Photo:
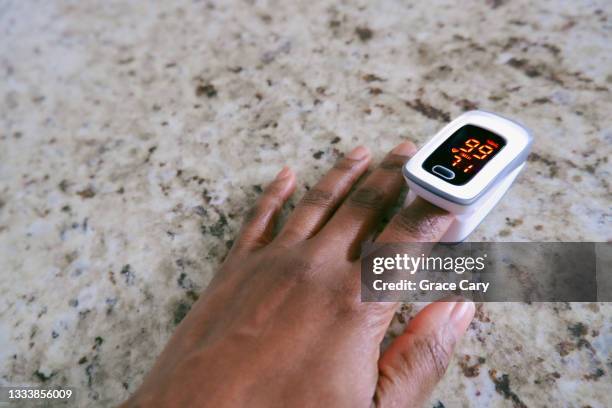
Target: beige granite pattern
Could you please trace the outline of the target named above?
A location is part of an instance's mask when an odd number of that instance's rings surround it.
[[[238,228],[242,216],[272,175],[288,162],[299,175],[298,198],[342,152],[360,143],[371,146],[377,157],[407,137],[421,144],[452,117],[477,106],[521,120],[534,131],[536,142],[527,167],[504,200],[470,238],[476,241],[609,241],[611,216],[612,96],[612,3],[605,0],[573,1],[482,0],[476,1],[232,1],[226,0],[161,2],[135,1],[12,1],[0,5],[0,384],[71,385],[79,390],[75,406],[116,404],[135,389],[174,328],[212,276]],[[504,407],[610,407],[612,325],[610,304],[486,304],[482,306],[447,375],[431,399],[431,407],[483,406]],[[416,308],[407,304],[397,315],[389,336],[401,329]]]

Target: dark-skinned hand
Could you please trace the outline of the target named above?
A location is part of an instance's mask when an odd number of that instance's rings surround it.
[[[361,303],[360,298],[360,271],[359,252],[362,242],[371,238],[385,213],[396,204],[404,184],[400,168],[416,150],[412,143],[406,142],[396,147],[368,177],[351,193],[352,188],[368,168],[371,159],[367,148],[358,147],[341,159],[301,200],[280,231],[275,235],[275,218],[296,187],[295,175],[285,167],[267,188],[246,221],[233,247],[217,274],[179,326],[140,388],[124,405],[130,407],[349,407],[417,407],[423,404],[445,372],[455,344],[461,338],[474,315],[474,303],[448,300],[429,304],[412,319],[403,333],[381,354],[381,342],[399,304],[393,303]],[[452,215],[420,199],[416,200],[396,214],[375,240],[379,242],[437,242],[453,220]]]

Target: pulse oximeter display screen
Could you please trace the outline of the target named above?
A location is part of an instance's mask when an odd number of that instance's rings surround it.
[[[485,166],[506,144],[505,140],[498,135],[485,129],[472,125],[466,125],[457,130],[430,155],[423,163],[423,168],[428,172],[454,185],[462,185],[468,182],[485,167]]]

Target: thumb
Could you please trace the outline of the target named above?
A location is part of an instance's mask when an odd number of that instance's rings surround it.
[[[404,333],[397,337],[381,357],[379,361],[379,378],[375,398],[376,405],[382,407],[418,407],[424,405],[434,387],[440,380],[444,374],[451,357],[455,344],[464,334],[474,315],[475,308],[473,303],[460,298],[450,298],[445,300],[432,303],[419,312],[407,327]]]

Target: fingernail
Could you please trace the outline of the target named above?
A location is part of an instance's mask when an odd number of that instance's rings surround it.
[[[347,158],[353,160],[362,160],[366,158],[368,156],[369,152],[367,148],[363,146],[358,146],[346,155]]]
[[[279,181],[287,178],[291,175],[291,171],[289,167],[287,166],[285,166],[277,175],[275,179],[275,180]]]
[[[459,301],[456,301],[450,313],[450,322],[457,338],[463,335],[473,318],[475,310],[475,306],[473,302],[468,300],[463,299]]]
[[[409,156],[413,154],[416,150],[416,146],[411,142],[407,141],[402,143],[395,147],[392,151],[393,154],[404,156]]]

